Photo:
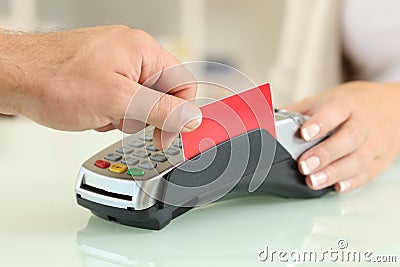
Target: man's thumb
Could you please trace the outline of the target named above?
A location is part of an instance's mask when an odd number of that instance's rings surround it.
[[[173,132],[189,132],[194,130],[201,124],[202,118],[202,114],[199,108],[194,104],[181,98],[154,90],[146,87],[141,87],[135,93],[129,105],[126,118],[136,119],[152,125],[164,131]]]

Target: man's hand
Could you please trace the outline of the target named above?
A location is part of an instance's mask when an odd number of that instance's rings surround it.
[[[287,109],[310,115],[310,119],[304,124],[300,131],[303,138],[307,141],[323,136],[336,129],[325,141],[305,152],[299,159],[299,168],[302,173],[307,176],[306,182],[311,189],[319,189],[333,185],[337,191],[342,192],[351,190],[367,182],[376,176],[388,166],[399,152],[400,148],[400,107],[399,103],[400,95],[400,84],[382,84],[363,82],[352,82],[312,97],[308,98],[301,102],[287,107]]]
[[[143,31],[121,26],[106,26],[43,34],[0,34],[0,112],[11,114],[21,114],[43,125],[60,130],[77,131],[91,129],[103,131],[122,127],[122,120],[132,97],[140,99],[140,108],[130,107],[128,117],[134,120],[148,123],[170,132],[189,131],[194,130],[201,122],[201,112],[195,105],[187,101],[195,97],[197,87],[192,84],[168,88],[172,82],[158,73],[172,66],[179,64],[179,61],[164,49],[153,38]],[[177,82],[193,81],[192,76],[181,66]],[[158,72],[157,78],[145,84],[148,88],[140,86]],[[175,109],[174,122],[168,122],[167,118]],[[160,136],[160,130],[156,130],[156,135]]]

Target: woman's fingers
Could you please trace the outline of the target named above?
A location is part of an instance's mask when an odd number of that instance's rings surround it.
[[[301,135],[305,141],[309,141],[324,136],[336,128],[350,118],[352,111],[350,105],[344,103],[342,99],[335,98],[329,101],[312,111],[310,118],[303,124],[300,130]]]
[[[337,183],[336,183],[334,187],[337,192],[343,193],[351,191],[367,183],[372,180],[375,176],[373,174],[369,173],[366,171],[363,172],[358,174],[350,178],[341,181]]]
[[[369,170],[371,165],[374,161],[374,158],[372,152],[362,148],[352,153],[342,158],[341,158],[318,171],[306,177],[306,182],[309,187],[315,190],[321,189],[329,186],[334,185],[352,178],[362,175]],[[336,187],[340,186],[342,192],[344,187],[348,188],[348,183],[343,184],[334,186]],[[352,187],[356,185],[353,182]]]
[[[298,161],[300,170],[305,176],[320,170],[335,161],[351,153],[359,148],[365,141],[366,135],[354,121],[350,120],[342,125],[339,129],[325,140],[319,144],[307,151],[302,155],[300,157]]]
[[[303,114],[309,114],[311,109],[315,107],[320,100],[317,96],[312,96],[314,97],[309,97],[304,99],[304,100],[285,106],[283,109],[292,111]]]

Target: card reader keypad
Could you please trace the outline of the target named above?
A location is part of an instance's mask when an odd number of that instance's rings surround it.
[[[140,148],[144,146],[145,144],[145,142],[139,140],[135,140],[133,141],[128,143],[128,147],[129,146],[136,148]]]
[[[157,165],[157,164],[147,160],[143,161],[142,161],[137,165],[141,168],[145,169],[150,170],[156,167]]]
[[[120,164],[116,163],[118,164],[114,164],[109,167],[109,171],[120,174],[121,173],[123,173],[128,169],[126,165]]]
[[[167,161],[167,159],[165,155],[163,154],[158,153],[153,155],[150,158],[150,159],[158,162],[162,162]]]
[[[174,165],[183,161],[182,145],[180,138],[177,138],[169,148],[163,151],[158,150],[153,143],[153,131],[151,126],[140,132],[127,137],[127,138],[107,148],[93,157],[88,163],[94,171],[110,177],[126,179],[131,178],[144,179],[153,177]]]
[[[104,159],[111,161],[118,161],[122,159],[122,155],[120,154],[112,153],[108,153],[110,154],[105,155]]]
[[[138,150],[134,152],[133,155],[140,158],[146,158],[151,155],[151,153],[144,150]]]
[[[156,152],[159,151],[153,144],[146,146],[146,150],[152,151]]]
[[[116,150],[116,152],[124,154],[125,152],[125,154],[129,154],[133,152],[134,150],[134,149],[128,146],[124,146],[126,147],[121,147]]]
[[[129,156],[128,157],[124,157],[126,158],[121,161],[122,164],[131,165],[135,165],[139,163],[139,159]]]
[[[168,148],[165,152],[165,154],[170,155],[176,155],[180,153],[180,150],[178,149],[172,148]]]

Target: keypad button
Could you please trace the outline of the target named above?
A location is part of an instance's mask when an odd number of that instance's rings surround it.
[[[140,162],[138,166],[141,168],[150,170],[154,168],[156,168],[157,164],[150,161],[143,161],[141,162]]]
[[[152,151],[156,151],[154,152],[160,151],[152,144],[147,146],[146,145],[146,149]]]
[[[139,168],[132,168],[128,170],[127,173],[128,175],[133,176],[143,176],[145,173],[145,171]]]
[[[163,154],[157,153],[159,154],[154,154],[149,158],[152,160],[159,162],[163,162],[167,161],[167,159],[165,155]]]
[[[176,140],[175,140],[173,145],[178,148],[182,148],[182,143],[180,139]]]
[[[122,159],[122,156],[119,154],[114,153],[111,153],[107,154],[104,158],[107,160],[114,161],[118,161]]]
[[[137,150],[139,151],[135,151],[133,154],[133,155],[141,158],[145,158],[151,155],[151,153],[147,151],[143,150]]]
[[[116,150],[116,152],[124,154],[129,154],[133,152],[134,150],[134,149],[128,146],[123,146],[125,147],[121,147]]]
[[[130,146],[136,148],[140,148],[144,146],[145,144],[143,141],[135,140],[130,142],[129,141],[128,146]]]
[[[96,160],[94,164],[96,166],[103,169],[108,168],[110,166],[110,162],[103,160]]]
[[[118,164],[114,164],[109,167],[109,171],[120,174],[125,172],[128,169],[126,165],[120,164],[116,163]]]
[[[180,150],[173,148],[168,148],[164,153],[168,155],[176,155],[180,153]]]
[[[146,135],[153,135],[154,129],[154,127],[153,126],[149,126],[145,128],[143,133]]]
[[[139,139],[143,141],[148,141],[149,142],[153,141],[153,139],[151,135],[142,135],[144,136],[140,136]]]
[[[134,165],[140,162],[139,161],[139,160],[133,157],[124,157],[126,158],[122,160],[121,163],[123,164],[130,165]]]

